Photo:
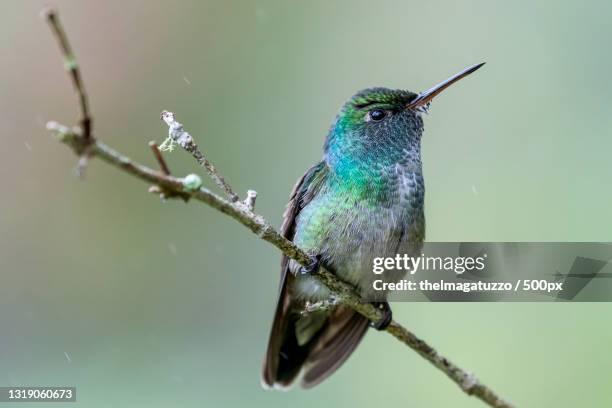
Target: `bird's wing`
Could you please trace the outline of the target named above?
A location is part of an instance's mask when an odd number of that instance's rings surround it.
[[[298,374],[308,354],[307,350],[297,344],[297,338],[287,339],[286,335],[288,326],[291,322],[290,318],[292,302],[292,297],[287,293],[289,280],[293,278],[289,270],[289,258],[283,255],[281,261],[281,276],[278,300],[274,319],[269,339],[267,352],[265,357],[262,378],[263,384],[271,388],[275,385],[288,386]],[[309,169],[296,183],[291,194],[285,211],[283,215],[283,220],[280,231],[285,238],[292,240],[295,232],[295,221],[298,214],[314,197],[328,174],[328,169],[325,162],[321,161]],[[291,354],[292,364],[286,366],[283,355],[290,357],[286,354]]]
[[[269,387],[288,387],[304,367],[305,371],[302,380],[302,386],[308,388],[317,384],[329,376],[347,359],[363,337],[368,327],[368,320],[351,309],[341,306],[336,307],[331,313],[314,313],[302,317],[296,311],[301,304],[290,292],[291,283],[294,277],[289,271],[289,258],[283,255],[281,263],[281,281],[277,306],[269,340],[262,376],[263,384]],[[325,162],[321,162],[308,170],[295,186],[289,200],[281,229],[282,235],[290,240],[294,239],[296,218],[300,212],[317,194],[328,175],[328,169]],[[310,339],[306,344],[299,344],[297,333],[300,329],[311,332]]]
[[[283,214],[283,220],[280,230],[281,235],[290,240],[293,239],[295,232],[295,224],[296,218],[302,209],[312,201],[319,191],[321,186],[327,178],[329,169],[323,160],[312,167],[297,181],[289,198],[289,201]],[[285,279],[288,268],[289,258],[283,254],[281,261],[281,286]]]

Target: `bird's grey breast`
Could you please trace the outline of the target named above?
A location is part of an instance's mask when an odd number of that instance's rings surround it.
[[[326,188],[304,208],[297,221],[296,244],[301,245],[312,252],[320,255],[324,263],[336,273],[338,277],[359,289],[364,297],[371,297],[373,291],[372,282],[382,277],[372,272],[374,259],[380,257],[393,257],[397,254],[420,255],[424,237],[425,225],[423,210],[424,192],[424,183],[420,164],[410,160],[403,160],[384,166],[378,166],[376,180],[384,180],[383,183],[373,181],[369,193],[362,196],[349,189]],[[326,298],[329,294],[313,281],[303,280],[301,284],[303,294],[317,299]],[[390,271],[385,273],[383,279],[387,281],[396,281],[404,277],[405,271]]]
[[[358,287],[364,297],[373,294],[372,281],[382,278],[386,281],[397,281],[405,275],[405,271],[389,270],[382,276],[372,273],[374,258],[385,257],[394,257],[398,254],[419,255],[422,247],[425,226],[423,209],[424,189],[422,172],[397,164],[385,170],[389,173],[389,195],[373,205],[365,204],[353,212],[346,212],[341,216],[345,229],[332,231],[323,252],[329,255],[329,263],[340,278]]]

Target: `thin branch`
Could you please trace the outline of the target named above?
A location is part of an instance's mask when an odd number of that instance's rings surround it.
[[[79,121],[81,126],[84,138],[88,140],[92,138],[92,120],[89,109],[88,99],[77,62],[71,48],[70,44],[56,12],[53,8],[46,8],[41,14],[47,21],[60,46],[64,62],[65,69],[69,72],[73,85],[78,97],[80,112],[80,117]]]
[[[190,196],[185,194],[178,194],[174,192],[164,188],[156,184],[151,186],[148,191],[149,193],[158,194],[161,199],[164,200],[168,198],[173,198],[177,197],[182,199],[186,202],[189,200]],[[154,156],[160,167],[161,172],[165,175],[171,175],[169,168],[156,142],[150,140],[149,144]],[[201,179],[200,182],[201,185]]]
[[[253,212],[254,196],[251,201],[241,202],[221,176],[199,151],[193,139],[171,115],[166,115],[165,121],[170,127],[170,135],[186,150],[191,153],[228,195],[229,201],[203,187],[198,176],[190,175],[181,179],[155,170],[133,161],[105,144],[86,135],[55,122],[48,122],[47,128],[57,133],[59,140],[72,148],[79,157],[86,148],[90,157],[97,157],[109,164],[140,179],[155,184],[165,191],[181,196],[187,196],[207,204],[232,218],[248,228],[262,239],[272,244],[284,254],[304,266],[308,266],[311,262],[309,255],[290,241],[285,238],[260,215]],[[491,389],[479,381],[471,374],[463,370],[441,355],[430,345],[393,320],[386,331],[408,346],[444,373],[466,393],[475,396],[492,407],[501,408],[509,408],[513,406],[501,398]],[[313,274],[327,286],[342,303],[350,307],[375,323],[383,317],[381,311],[368,303],[362,303],[359,297],[350,286],[336,278],[334,274],[322,267]],[[67,44],[58,20],[53,13],[53,24],[54,32],[64,39],[60,44]],[[69,48],[63,49],[64,55],[70,55]]]
[[[76,176],[80,179],[84,179],[87,166],[89,163],[90,155],[88,146],[83,147],[83,151],[80,156],[76,165],[74,168],[74,172]]]
[[[200,150],[191,135],[183,128],[182,124],[175,120],[174,114],[172,112],[164,111],[161,114],[161,119],[169,126],[169,138],[191,154],[202,167],[204,167],[208,174],[219,187],[224,190],[231,202],[235,202],[239,200],[239,198],[213,165],[209,162]]]
[[[166,163],[158,146],[155,141],[150,141],[149,145],[159,165],[161,170],[165,175],[169,175],[171,174],[169,168]]]

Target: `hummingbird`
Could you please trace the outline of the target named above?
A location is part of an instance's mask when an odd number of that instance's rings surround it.
[[[369,328],[384,330],[392,320],[392,311],[385,297],[373,289],[373,281],[381,277],[372,272],[374,257],[393,257],[397,255],[420,256],[425,236],[424,195],[425,191],[421,155],[421,138],[424,129],[422,115],[426,113],[433,98],[456,82],[485,65],[481,63],[469,67],[426,91],[420,93],[379,87],[365,89],[355,94],[342,106],[326,137],[322,159],[308,170],[296,183],[283,216],[281,234],[312,256],[312,263],[306,268],[283,255],[281,262],[281,275],[278,299],[263,366],[262,383],[265,388],[288,389],[299,377],[302,388],[313,387],[335,372],[355,350]],[[311,274],[321,265],[341,280],[353,286],[362,299],[377,299],[373,304],[382,311],[383,318],[374,324],[350,308],[334,301],[334,295]],[[403,270],[385,271],[385,280],[398,281],[406,274]],[[308,306],[317,303],[325,306],[308,311]]]

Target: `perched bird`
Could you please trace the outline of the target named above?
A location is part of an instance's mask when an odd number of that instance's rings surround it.
[[[280,291],[263,368],[262,382],[265,387],[286,388],[301,374],[301,384],[305,389],[316,385],[333,373],[353,352],[370,326],[368,320],[348,307],[330,301],[327,307],[307,311],[308,304],[329,301],[332,293],[309,274],[322,264],[343,281],[354,286],[363,299],[373,299],[381,296],[372,287],[373,280],[381,278],[372,272],[373,258],[378,257],[393,257],[397,254],[420,255],[425,235],[424,200],[424,183],[420,150],[423,127],[422,113],[426,112],[432,99],[449,86],[480,68],[483,63],[470,67],[428,90],[418,94],[403,90],[372,88],[358,92],[343,105],[326,138],[322,160],[309,169],[297,183],[290,197],[281,229],[282,234],[312,256],[313,264],[306,269],[286,257],[282,257]],[[382,331],[391,321],[391,311],[383,296],[383,301],[375,303],[384,313],[384,318],[372,326]],[[399,281],[405,271],[388,271],[383,275],[386,281]]]

